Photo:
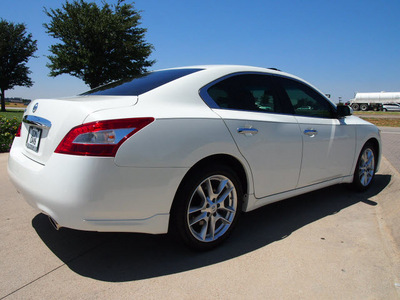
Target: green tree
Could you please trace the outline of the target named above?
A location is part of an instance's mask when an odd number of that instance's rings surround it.
[[[37,41],[32,39],[32,35],[26,33],[26,28],[24,24],[16,24],[0,19],[0,79],[1,101],[1,111],[5,111],[5,91],[13,88],[16,86],[24,86],[29,87],[33,85],[32,79],[28,76],[31,72],[26,65],[30,57],[34,57],[34,53],[37,49]]]
[[[48,56],[50,63],[46,65],[50,68],[50,76],[54,77],[65,73],[80,78],[92,88],[120,79],[140,75],[155,62],[148,59],[153,49],[152,45],[145,42],[144,38],[147,30],[139,27],[141,16],[134,8],[133,4],[124,3],[125,0],[119,0],[115,6],[103,2],[102,8],[92,2],[88,3],[83,0],[75,0],[64,4],[61,9],[43,9],[47,16],[51,18],[51,22],[43,24],[49,35],[60,40],[62,42],[51,46],[50,51],[53,55]]]

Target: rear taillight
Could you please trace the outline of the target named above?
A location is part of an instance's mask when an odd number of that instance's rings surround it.
[[[21,135],[21,128],[22,124],[21,122],[17,129],[15,136],[16,137],[20,137]]]
[[[141,129],[154,121],[154,118],[133,118],[131,119],[109,120],[93,122],[80,125],[71,129],[58,146],[55,151],[57,153],[87,156],[103,156],[114,157],[118,149],[122,144],[126,140]]]

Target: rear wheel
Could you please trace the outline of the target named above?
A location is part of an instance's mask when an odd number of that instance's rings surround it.
[[[364,191],[368,189],[374,179],[376,167],[376,151],[374,146],[371,142],[364,145],[364,146],[359,156],[354,174],[353,183],[354,188],[359,191]]]
[[[362,104],[361,103],[360,108],[362,111],[367,111],[368,109],[368,105],[366,104]]]
[[[355,103],[351,105],[353,106],[352,107],[354,111],[358,111],[359,109],[359,104]]]
[[[177,231],[182,240],[190,247],[197,250],[208,250],[217,246],[227,239],[237,222],[242,208],[242,202],[243,194],[241,185],[237,176],[229,167],[222,165],[218,165],[201,169],[191,173],[182,184],[175,199],[173,209],[171,216],[173,224],[172,228]]]

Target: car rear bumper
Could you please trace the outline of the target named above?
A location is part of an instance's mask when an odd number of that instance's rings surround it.
[[[168,232],[169,214],[175,192],[187,170],[187,168],[148,168],[120,167],[115,164],[113,158],[90,157],[55,154],[47,161],[46,165],[42,165],[25,156],[18,145],[18,141],[15,141],[9,156],[8,171],[10,177],[17,189],[28,203],[51,217],[61,226],[80,230],[125,232],[164,233]]]

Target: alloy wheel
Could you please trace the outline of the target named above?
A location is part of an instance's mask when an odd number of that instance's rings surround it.
[[[227,232],[233,221],[237,212],[238,201],[235,187],[232,181],[228,178],[222,175],[212,175],[200,183],[195,190],[190,199],[187,212],[187,221],[191,234],[198,240],[202,242],[211,242],[216,240]]]
[[[370,148],[366,148],[360,158],[359,167],[359,180],[361,184],[365,187],[369,185],[374,175],[375,169],[375,160],[374,153]]]

